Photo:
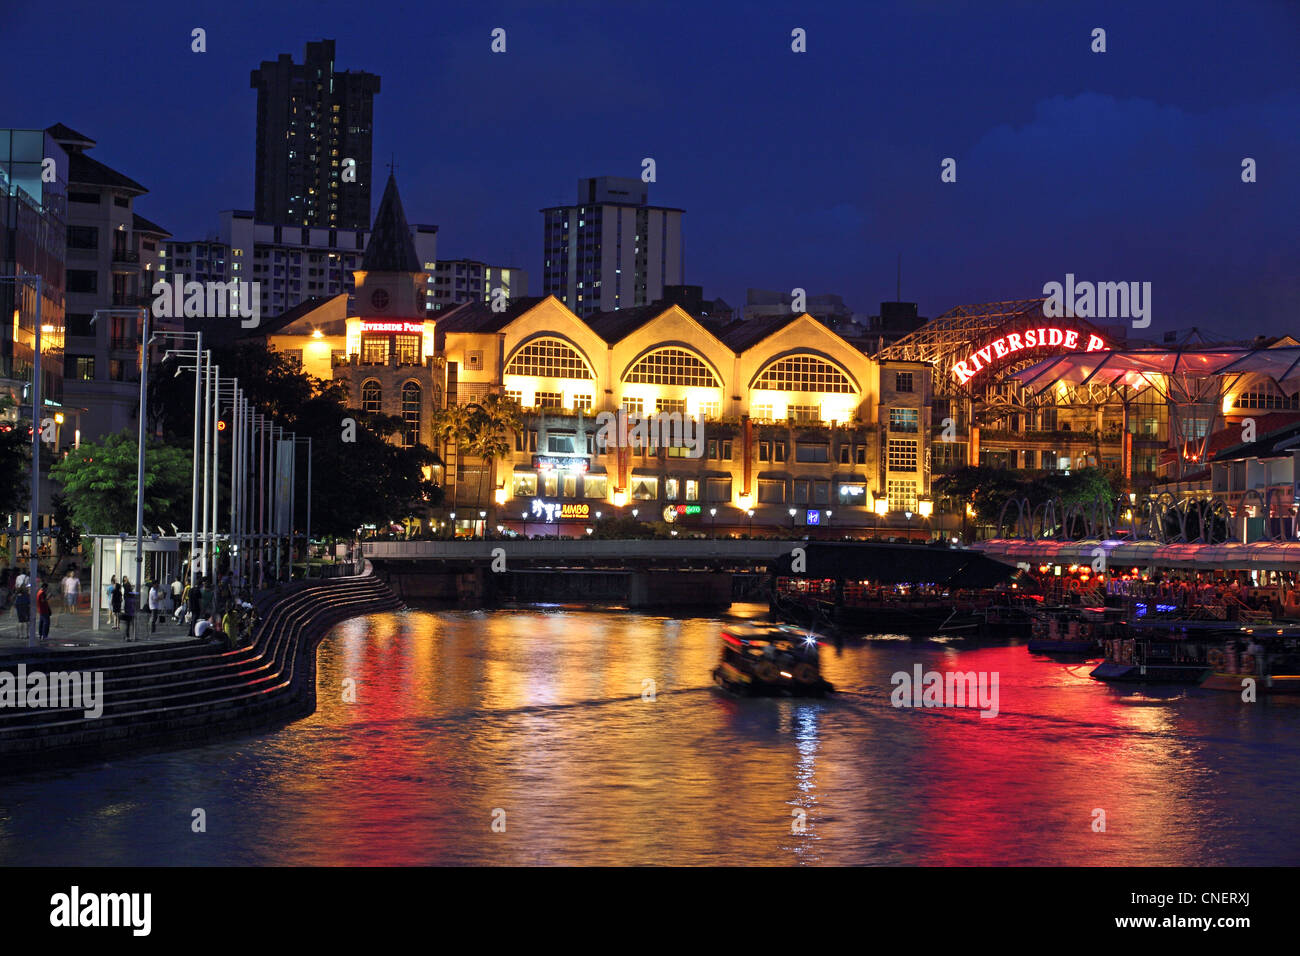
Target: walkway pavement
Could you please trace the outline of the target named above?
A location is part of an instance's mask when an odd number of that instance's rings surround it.
[[[171,623],[170,616],[159,622],[156,632],[150,634],[148,618],[138,616],[133,626],[133,636],[138,636],[139,640],[125,641],[125,631],[112,629],[109,623],[110,615],[106,612],[101,615],[101,627],[99,631],[92,630],[90,609],[68,612],[56,607],[52,616],[49,637],[37,645],[41,649],[75,652],[91,649],[124,647],[139,648],[179,643],[194,639],[189,636],[187,626]],[[20,625],[14,612],[11,608],[0,616],[0,658],[17,659],[29,653],[26,625]]]

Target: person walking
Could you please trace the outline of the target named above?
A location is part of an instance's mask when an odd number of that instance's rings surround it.
[[[38,633],[41,640],[48,639],[52,612],[49,600],[47,581],[42,580],[36,596],[36,605],[38,617]]]
[[[121,617],[124,622],[125,640],[131,641],[132,624],[138,607],[138,596],[132,588],[129,578],[124,576],[121,583],[122,603]]]
[[[65,607],[70,612],[75,613],[79,607],[80,581],[75,568],[70,567],[62,582],[62,587]]]
[[[28,589],[24,587],[16,590],[14,601],[15,612],[17,616],[21,634],[29,633],[27,626],[30,621],[30,615],[31,601]]]
[[[190,586],[188,595],[191,626],[191,635],[197,636],[197,626],[202,617],[202,611],[203,591],[200,577],[195,576]]]
[[[163,612],[164,590],[155,582],[150,584],[148,595],[148,603],[150,615],[150,634],[155,633],[158,621]]]
[[[113,623],[112,630],[120,630],[123,601],[122,586],[118,581],[116,575],[111,576],[109,588],[109,596]]]
[[[181,611],[183,594],[184,588],[180,576],[178,575],[173,578],[170,588],[172,603],[171,610],[178,620]]]
[[[236,609],[232,604],[226,611],[222,620],[222,629],[224,630],[229,647],[233,649],[239,645],[238,620]]]

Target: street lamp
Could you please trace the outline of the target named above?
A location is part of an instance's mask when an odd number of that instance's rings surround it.
[[[796,512],[796,509],[790,508],[787,510],[791,520],[791,532],[793,536],[795,524],[794,520]]]
[[[482,539],[486,540],[486,520],[487,512],[482,509],[479,513],[479,517],[482,524]]]
[[[827,509],[826,512],[828,533],[830,533],[831,523],[832,516],[833,512],[831,509]]]
[[[873,505],[875,513],[877,517],[877,537],[879,538],[883,521],[889,511],[889,501],[887,497],[881,496],[875,496]]]
[[[449,533],[452,540],[456,539],[456,514],[454,511],[449,513],[450,522]]]
[[[910,543],[910,522],[912,518],[913,514],[910,510],[906,510],[904,513],[907,520],[907,526],[908,530],[907,539]]]
[[[751,538],[752,536],[752,521],[754,514],[754,510],[751,508],[747,510],[747,515],[749,520],[748,525],[748,533]]]
[[[933,501],[928,498],[922,498],[919,502],[918,509],[921,516],[925,519],[929,519],[933,512]],[[927,532],[927,541],[930,541],[931,532]]]
[[[715,537],[716,518],[717,508],[715,507],[710,507],[711,523],[711,537]]]

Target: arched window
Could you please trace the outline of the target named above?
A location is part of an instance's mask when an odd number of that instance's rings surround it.
[[[582,356],[568,343],[556,338],[542,338],[528,343],[516,352],[507,366],[504,374],[552,378],[577,379],[590,379],[594,377]]]
[[[371,379],[363,383],[361,392],[362,404],[362,410],[369,413],[380,413],[382,408],[382,387],[377,380]]]
[[[720,383],[710,368],[694,354],[682,348],[666,347],[654,351],[640,359],[626,374],[624,381],[628,383],[638,383],[683,386],[720,387]]]
[[[420,385],[412,380],[402,385],[402,415],[404,422],[402,434],[402,446],[409,448],[419,443],[420,435],[422,404],[422,394]]]
[[[759,389],[793,392],[853,393],[857,390],[842,371],[830,363],[816,356],[808,354],[800,354],[785,357],[769,365],[758,378],[753,387]]]

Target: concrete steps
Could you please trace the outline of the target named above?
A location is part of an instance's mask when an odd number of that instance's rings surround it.
[[[369,574],[297,586],[273,596],[250,646],[230,651],[198,640],[154,648],[117,648],[69,653],[38,651],[25,661],[28,671],[103,673],[103,708],[101,716],[88,719],[81,710],[0,708],[0,775],[51,764],[86,761],[125,751],[204,742],[222,736],[275,726],[306,714],[314,708],[315,647],[332,626],[350,617],[399,609],[404,605],[385,584]],[[4,662],[0,668],[14,674],[17,662]]]

